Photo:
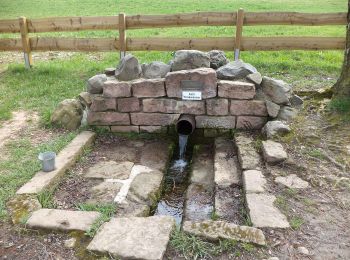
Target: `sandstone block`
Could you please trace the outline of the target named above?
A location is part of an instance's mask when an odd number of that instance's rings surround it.
[[[114,98],[106,98],[98,96],[93,98],[92,103],[90,107],[90,110],[94,112],[101,112],[109,110],[116,110],[117,104],[116,99]]]
[[[90,125],[130,125],[130,120],[129,115],[128,113],[110,112],[90,112],[87,118],[89,126]]]
[[[180,101],[173,99],[144,99],[143,102],[143,111],[146,112],[151,112],[170,113],[189,114],[198,115],[205,114],[205,108],[204,101]]]
[[[256,129],[260,129],[264,126],[267,121],[267,117],[249,116],[238,116],[237,119],[237,124],[236,128],[238,129],[251,130]]]
[[[129,97],[131,98],[122,98],[118,99],[118,111],[123,112],[136,112],[140,111],[141,107],[140,105],[140,101],[138,98],[134,97]]]
[[[149,133],[167,133],[167,127],[157,126],[140,126],[140,132]]]
[[[206,99],[207,114],[210,115],[227,115],[228,113],[228,100],[226,99],[208,99],[207,101]]]
[[[285,177],[280,176],[276,178],[275,177],[275,182],[278,183],[279,183],[289,188],[296,189],[303,189],[308,187],[309,186],[308,182],[305,181],[300,178],[295,174],[292,174]]]
[[[261,193],[265,191],[266,180],[264,176],[261,171],[253,170],[248,170],[243,172],[243,183],[245,190],[246,193]]]
[[[132,88],[133,96],[138,97],[162,97],[166,95],[165,92],[165,88],[164,83],[165,85],[165,80],[163,79],[138,79],[140,80],[133,81],[132,84]]]
[[[264,101],[252,100],[231,100],[230,113],[233,115],[244,115],[263,116],[268,116],[266,106]]]
[[[111,126],[111,132],[124,133],[139,133],[139,126]]]
[[[234,137],[238,152],[238,158],[242,169],[245,170],[255,169],[259,166],[260,162],[260,156],[255,149],[253,142],[254,142],[253,138],[250,136],[246,134],[240,133],[241,134],[236,133]]]
[[[198,69],[177,71],[168,73],[166,76],[166,91],[168,97],[174,97],[181,98],[182,96],[181,81],[185,80],[189,80],[201,82],[203,84],[202,89],[202,99],[205,99],[215,97],[217,94],[217,84],[216,73],[214,69],[208,68],[200,68]]]
[[[179,117],[179,114],[171,114],[151,113],[131,113],[131,123],[134,125],[155,126],[153,125],[164,126],[171,125],[175,123]]]
[[[272,164],[281,162],[287,159],[288,157],[286,152],[281,144],[270,140],[268,140],[262,142],[262,149],[264,157],[267,162]]]
[[[103,92],[103,96],[106,97],[114,97],[112,98],[121,97],[130,97],[131,95],[131,87],[129,82],[122,82],[115,80],[109,80],[105,82],[104,81]]]
[[[220,97],[236,99],[253,99],[256,93],[255,90],[255,85],[251,83],[236,81],[221,80],[219,81],[218,82],[218,96]]]
[[[234,116],[196,116],[195,121],[196,119],[196,127],[199,128],[220,128],[231,129],[235,128],[235,121],[236,117]]]

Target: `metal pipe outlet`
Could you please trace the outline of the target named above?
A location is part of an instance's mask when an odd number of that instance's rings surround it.
[[[195,117],[192,115],[181,115],[177,122],[176,123],[176,130],[178,134],[183,135],[189,135],[193,133],[195,129],[196,126],[195,121]]]

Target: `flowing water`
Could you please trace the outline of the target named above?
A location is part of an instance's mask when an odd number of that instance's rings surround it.
[[[185,155],[186,151],[186,148],[188,140],[188,135],[179,135],[179,159],[183,159]]]

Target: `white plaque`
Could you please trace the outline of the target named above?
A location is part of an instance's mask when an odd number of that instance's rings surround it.
[[[185,100],[202,100],[202,93],[201,91],[187,90],[183,90],[182,93],[182,99]]]

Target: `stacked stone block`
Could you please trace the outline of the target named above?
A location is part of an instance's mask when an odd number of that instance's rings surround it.
[[[267,121],[268,112],[264,101],[255,100],[256,90],[254,84],[241,81],[217,80],[216,71],[210,68],[200,68],[198,69],[169,72],[164,79],[139,79],[132,81],[124,82],[111,78],[104,82],[102,94],[93,95],[88,117],[88,124],[99,126],[110,126],[112,131],[121,132],[166,132],[168,126],[174,125],[181,114],[195,115],[196,128],[215,129],[261,129]],[[181,100],[182,93],[181,84],[183,80],[199,81],[202,85],[202,101]]]

